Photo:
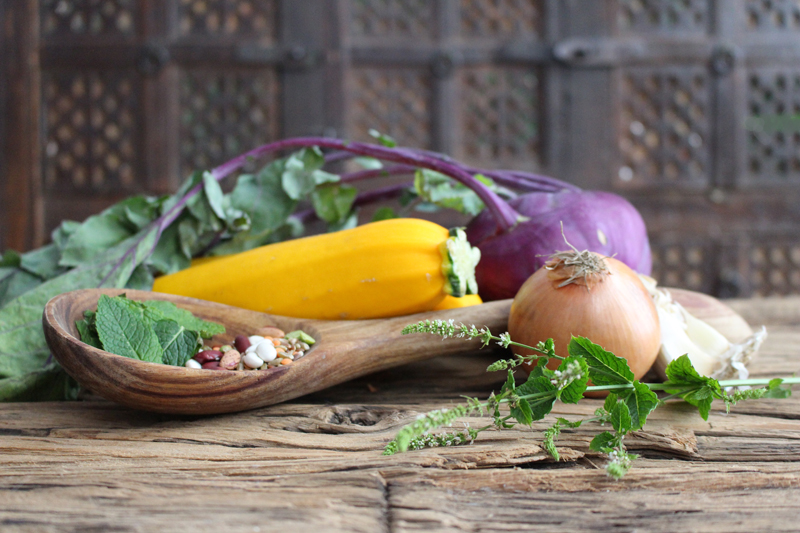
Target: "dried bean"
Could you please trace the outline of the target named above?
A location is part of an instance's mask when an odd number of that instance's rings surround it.
[[[251,345],[251,343],[248,337],[244,335],[237,335],[234,341],[234,346],[240,353],[244,353]]]
[[[224,353],[219,363],[220,367],[228,370],[232,370],[238,366],[241,360],[241,354],[237,350],[231,349]]]
[[[285,333],[280,329],[276,327],[272,326],[267,326],[260,329],[255,333],[258,335],[267,336],[275,338],[280,338],[284,337]]]
[[[218,370],[222,370],[222,369],[219,365],[219,361],[213,361],[202,364],[202,368],[205,369]]]
[[[205,350],[200,352],[194,356],[194,359],[200,363],[203,364],[213,361],[219,361],[222,356],[222,352],[213,349],[211,350]]]

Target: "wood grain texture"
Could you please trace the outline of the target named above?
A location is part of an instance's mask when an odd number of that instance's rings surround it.
[[[497,302],[456,310],[434,312],[390,319],[350,321],[328,321],[297,319],[265,314],[191,298],[143,291],[111,289],[85,289],[62,294],[52,299],[46,306],[43,319],[45,335],[54,357],[80,384],[102,397],[137,409],[176,414],[210,414],[239,411],[275,404],[332,386],[369,373],[465,349],[465,343],[445,343],[431,335],[401,335],[403,326],[420,320],[446,317],[496,330],[505,327],[510,301]],[[285,331],[304,330],[317,341],[305,356],[292,364],[261,371],[220,371],[198,370],[145,362],[111,354],[82,343],[74,322],[83,318],[83,311],[96,309],[101,294],[115,296],[123,293],[135,300],[153,299],[170,301],[204,319],[221,323],[226,327],[226,334],[212,339],[214,343],[231,344],[237,334],[250,335],[265,325],[276,325]],[[476,340],[470,342],[473,349],[481,344]]]
[[[431,449],[385,457],[380,452],[400,427],[427,410],[460,402],[460,395],[485,397],[505,380],[503,375],[484,373],[486,366],[503,354],[499,349],[443,356],[379,372],[278,405],[238,413],[209,416],[182,416],[141,412],[103,401],[0,405],[0,530],[5,532],[54,531],[370,531],[385,532],[430,531],[464,532],[593,530],[621,532],[630,531],[796,531],[800,485],[800,399],[742,402],[726,415],[724,405],[715,402],[707,422],[678,402],[654,412],[645,430],[633,433],[625,442],[642,457],[622,482],[609,479],[603,469],[604,459],[588,449],[596,425],[563,431],[557,443],[564,461],[555,464],[540,448],[542,432],[558,415],[573,419],[592,413],[602,402],[588,399],[578,405],[557,404],[553,414],[529,428],[484,432],[472,446]],[[790,374],[800,369],[800,327],[760,320],[761,302],[725,302],[756,324],[765,323],[770,334],[752,370],[758,376]],[[800,311],[800,297],[781,302]],[[486,421],[472,418],[463,420],[475,426]]]

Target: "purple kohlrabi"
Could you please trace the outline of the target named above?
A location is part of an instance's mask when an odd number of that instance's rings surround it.
[[[614,257],[640,273],[649,275],[653,265],[644,221],[636,209],[624,198],[608,192],[567,190],[555,193],[528,193],[510,201],[510,205],[526,219],[508,231],[502,231],[488,211],[483,212],[471,221],[467,228],[467,235],[470,242],[481,250],[482,257],[475,271],[481,296],[485,300],[512,298],[528,277],[543,265],[549,255],[569,247],[565,241],[579,250],[588,250]]]

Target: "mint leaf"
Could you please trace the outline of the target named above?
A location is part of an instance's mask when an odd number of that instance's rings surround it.
[[[176,366],[184,366],[188,359],[192,358],[197,352],[199,337],[197,332],[188,330],[173,320],[160,320],[153,325],[153,329],[158,339],[160,345],[163,351],[162,360],[164,364]]]
[[[647,416],[658,406],[659,401],[657,395],[646,385],[638,381],[633,381],[633,390],[620,391],[619,395],[624,401],[627,406],[631,420],[631,430],[637,430],[643,427],[646,421]]]
[[[533,422],[533,416],[532,409],[529,403],[526,399],[521,399],[516,402],[516,406],[510,409],[510,413],[520,424],[529,425]]]
[[[581,357],[570,356],[562,361],[558,368],[559,371],[566,372],[569,367],[573,368],[577,365],[580,369],[580,377],[572,381],[560,391],[559,398],[562,402],[566,403],[577,404],[582,398],[588,384],[589,378],[588,366],[585,360]]]
[[[604,404],[604,409],[609,413],[612,411],[618,402],[618,396],[612,392],[606,398]]]
[[[714,399],[725,399],[718,381],[712,378],[699,375],[692,365],[688,355],[683,355],[669,363],[665,371],[668,380],[665,384],[676,388],[667,388],[666,391],[671,394],[678,394],[685,401],[697,407],[702,419],[707,420],[711,405]]]
[[[616,444],[617,437],[608,431],[603,431],[595,436],[590,443],[590,449],[593,451],[607,453],[611,451]]]
[[[544,431],[543,447],[557,462],[561,459],[555,445],[555,440],[560,434],[562,427],[575,428],[580,427],[583,421],[579,420],[571,423],[569,420],[559,417],[554,425]]]
[[[549,370],[546,366],[548,362],[547,358],[542,357],[537,359],[535,366],[531,370],[529,374],[529,380],[533,378],[544,376],[548,379],[552,379],[553,375],[553,371]]]
[[[713,379],[700,375],[694,368],[688,355],[685,354],[670,362],[665,371],[669,384],[678,385],[704,385],[709,383]]]
[[[568,349],[570,356],[584,357],[589,368],[589,376],[594,385],[600,386],[604,385],[627,384],[633,382],[634,376],[626,360],[611,353],[584,337],[572,337]]]
[[[76,326],[79,332],[81,341],[89,345],[102,350],[103,348],[97,333],[93,317],[90,319],[85,319],[76,321]]]
[[[770,380],[770,381],[763,396],[765,398],[779,399],[783,399],[787,398],[791,396],[791,388],[786,388],[779,386],[783,383],[783,379],[777,378]]]
[[[124,298],[113,298],[101,294],[98,304],[96,319],[97,329],[99,338],[105,350],[118,355],[149,362],[162,362],[162,351],[158,338],[140,309]]]
[[[625,403],[617,403],[611,412],[610,421],[614,430],[618,433],[623,434],[632,429],[632,422],[630,413],[628,407]]]
[[[147,300],[149,301],[137,302],[144,308],[144,317],[152,322],[156,322],[162,320],[171,320],[188,330],[197,331],[204,338],[210,338],[216,335],[225,333],[225,327],[217,323],[203,320],[193,315],[190,311],[179,308],[171,302],[159,300]]]
[[[507,375],[507,380],[501,388],[501,393],[515,390],[515,382],[514,373],[513,369],[509,369]],[[518,392],[518,394],[525,394],[522,392]]]
[[[516,388],[516,394],[519,396],[526,396],[534,394],[541,394],[542,396],[534,398],[528,398],[531,410],[532,420],[542,420],[552,409],[557,397],[557,390],[548,377],[544,376],[530,377],[524,384]]]

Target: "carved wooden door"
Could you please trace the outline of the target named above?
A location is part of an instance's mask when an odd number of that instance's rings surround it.
[[[631,199],[643,213],[650,230],[657,276],[663,283],[724,295],[782,294],[800,291],[799,191],[800,175],[800,133],[794,115],[800,114],[800,5],[794,0],[2,0],[4,81],[0,94],[6,112],[2,124],[0,246],[30,247],[45,241],[50,229],[64,218],[83,218],[123,196],[136,192],[163,193],[172,190],[191,169],[208,167],[257,144],[283,136],[318,133],[367,140],[370,127],[391,134],[402,144],[439,150],[481,165],[543,171],[585,187],[615,191]]]

